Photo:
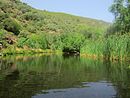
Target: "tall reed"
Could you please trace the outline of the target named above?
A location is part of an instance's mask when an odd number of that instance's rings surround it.
[[[111,59],[115,59],[119,60],[120,58],[120,60],[125,59],[129,59],[130,57],[130,36],[128,35],[113,35],[111,36],[107,37],[109,38],[102,38],[95,40],[86,40],[84,47],[81,49],[81,53],[85,53],[89,55],[95,55],[99,57],[99,56],[103,56],[104,58]]]

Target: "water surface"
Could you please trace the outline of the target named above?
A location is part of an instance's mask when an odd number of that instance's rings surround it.
[[[130,98],[130,74],[129,63],[124,62],[126,63],[112,62],[104,61],[88,59],[83,57],[75,56],[50,55],[44,55],[40,56],[14,56],[3,58],[0,59],[0,98]]]

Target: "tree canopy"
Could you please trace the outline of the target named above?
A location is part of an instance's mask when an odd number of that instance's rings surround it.
[[[114,2],[111,7],[110,10],[114,15],[115,16],[114,29],[115,32],[121,32],[121,34],[127,33],[130,32],[130,0],[114,0]]]

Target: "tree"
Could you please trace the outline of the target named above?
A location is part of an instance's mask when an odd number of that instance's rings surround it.
[[[116,29],[117,31],[115,32],[121,32],[121,34],[127,33],[130,32],[130,21],[129,23],[130,19],[130,0],[114,0],[114,2],[111,7],[110,10],[114,15],[115,17],[114,27],[118,29]]]

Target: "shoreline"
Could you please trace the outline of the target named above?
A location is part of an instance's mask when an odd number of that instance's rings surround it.
[[[63,54],[62,50],[58,50],[44,49],[46,50],[40,49],[29,49],[15,48],[17,49],[13,49],[13,52],[11,49],[11,51],[7,49],[3,49],[1,53],[0,52],[0,57],[8,56],[15,55],[21,55],[32,54],[30,55],[37,54],[44,54],[48,53],[52,54],[53,53],[58,54],[56,53],[61,54]],[[91,58],[97,60],[103,60],[118,61],[130,61],[130,58],[128,57],[122,57],[122,58],[117,56],[113,56],[109,57],[106,56],[106,57],[102,55],[91,54],[83,53],[78,54],[82,57]]]
[[[7,49],[3,49],[1,53],[0,54],[1,58],[3,56],[13,55],[17,55],[24,54],[22,55],[27,54],[36,54],[49,53],[63,53],[59,50],[58,50],[44,49],[46,50],[40,49],[28,49],[16,48],[18,49],[14,49],[13,52],[11,49],[11,51]]]

